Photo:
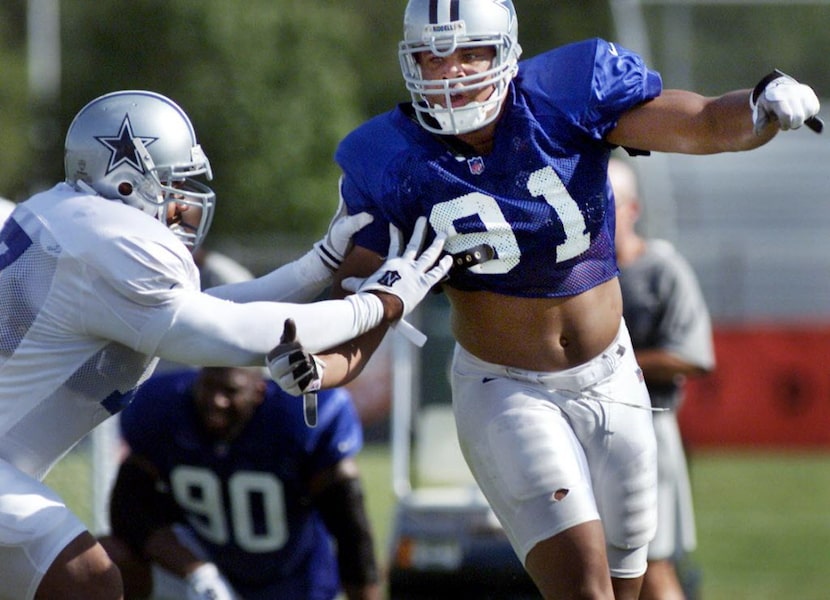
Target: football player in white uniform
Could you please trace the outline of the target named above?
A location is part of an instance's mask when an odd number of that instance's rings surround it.
[[[767,142],[781,130],[807,126],[820,131],[819,100],[812,89],[776,71],[761,79],[754,90],[739,90],[707,98],[689,91],[663,89],[661,77],[637,54],[606,40],[591,38],[520,60],[517,17],[511,0],[410,0],[404,14],[404,37],[397,48],[404,81],[412,99],[360,125],[342,141],[334,156],[343,170],[341,195],[352,213],[368,212],[376,218],[359,232],[336,278],[368,275],[383,261],[389,222],[409,233],[418,217],[428,217],[432,234],[447,235],[446,250],[456,256],[459,266],[443,285],[451,307],[450,323],[457,343],[452,370],[453,408],[462,451],[477,482],[496,513],[518,555],[545,598],[637,599],[646,567],[647,546],[654,533],[656,509],[656,453],[649,398],[625,326],[614,252],[614,205],[607,187],[607,165],[612,148],[697,154],[749,150]],[[338,376],[360,366],[380,341],[383,327],[312,365],[326,386],[338,386]],[[274,378],[288,389],[295,389],[289,375]]]
[[[13,600],[56,598],[94,600],[122,597],[121,575],[98,543],[56,493],[40,482],[55,462],[96,425],[121,410],[152,371],[158,357],[187,364],[210,366],[264,365],[266,353],[279,342],[285,320],[294,319],[305,344],[317,351],[344,342],[380,324],[398,319],[416,305],[449,268],[449,256],[432,266],[441,251],[442,239],[416,257],[421,237],[412,241],[405,256],[392,258],[384,267],[398,276],[348,299],[301,305],[286,303],[311,300],[325,288],[356,230],[367,224],[368,216],[337,213],[325,238],[303,257],[258,279],[200,292],[198,271],[188,247],[197,247],[208,231],[216,204],[213,191],[195,178],[212,178],[211,168],[185,112],[167,97],[145,91],[118,91],[93,100],[78,113],[69,128],[65,144],[66,181],[19,204],[0,230],[0,583],[0,598]]]

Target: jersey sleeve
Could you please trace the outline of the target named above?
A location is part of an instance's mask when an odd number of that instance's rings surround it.
[[[182,244],[165,243],[133,237],[121,237],[108,240],[109,250],[95,263],[87,256],[88,264],[93,264],[97,272],[97,276],[124,298],[139,305],[148,306],[164,302],[178,289],[200,289],[198,271],[194,261]]]
[[[410,156],[416,147],[403,131],[398,122],[403,117],[399,109],[372,118],[344,138],[336,150],[335,159],[343,171],[340,193],[350,214],[366,212],[374,216],[374,220],[354,235],[353,240],[355,244],[385,256],[389,245],[388,223],[394,223],[401,227],[406,221],[397,213],[404,208],[397,200],[404,184],[388,175],[395,171],[391,167],[403,156]]]
[[[663,88],[660,74],[648,68],[640,55],[605,40],[596,38],[560,47],[522,62],[519,73],[523,87],[528,90],[536,103],[534,110],[538,115],[553,114],[563,115],[571,124],[595,140],[602,140],[616,125],[620,115],[634,106],[659,96]]]
[[[691,266],[670,244],[657,240],[652,240],[665,258],[665,262],[661,284],[665,298],[665,310],[659,322],[657,345],[702,369],[711,370],[715,363],[710,316],[703,295]]]
[[[386,255],[389,244],[389,231],[387,218],[376,204],[366,199],[355,180],[348,175],[344,175],[341,187],[341,192],[350,214],[356,214],[360,212],[367,212],[374,216],[374,220],[353,236],[353,244],[372,250],[382,256]]]
[[[70,243],[68,257],[59,269],[62,285],[60,303],[68,305],[85,304],[80,314],[85,332],[101,339],[115,341],[137,352],[184,364],[223,366],[242,366],[261,365],[267,352],[278,344],[286,318],[295,319],[300,340],[309,351],[318,352],[356,337],[380,323],[383,317],[383,305],[375,295],[355,294],[345,299],[306,304],[275,302],[235,302],[213,297],[200,291],[198,270],[187,248],[175,239],[172,233],[156,221],[130,207],[106,201],[98,205],[98,219],[86,227],[84,236],[66,234]],[[128,227],[124,224],[127,217],[132,217]],[[236,286],[246,286],[250,282],[240,282]]]
[[[92,246],[81,257],[83,277],[76,278],[86,286],[81,291],[91,309],[83,312],[87,331],[105,339],[111,339],[135,350],[153,350],[174,319],[177,299],[183,294],[199,291],[198,269],[184,246],[180,244],[170,244],[135,236],[111,236],[103,246]]]

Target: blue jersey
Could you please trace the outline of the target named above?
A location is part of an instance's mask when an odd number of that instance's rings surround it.
[[[406,104],[368,121],[344,139],[334,156],[344,172],[342,192],[350,213],[366,211],[376,216],[373,222],[355,235],[355,243],[384,255],[388,247],[388,222],[395,223],[408,237],[418,216],[427,215],[433,230],[447,232],[446,252],[454,254],[486,243],[496,252],[493,260],[452,274],[449,285],[464,290],[485,290],[513,296],[550,297],[578,294],[616,276],[613,200],[606,185],[607,160],[613,147],[604,140],[623,112],[660,94],[662,86],[659,74],[646,68],[640,56],[603,40],[595,39],[565,46],[521,62],[495,131],[493,150],[482,157],[460,146],[454,137],[429,134],[408,113]]]
[[[196,371],[169,373],[151,378],[139,389],[136,399],[121,414],[121,429],[124,437],[134,451],[150,459],[156,466],[196,536],[238,592],[248,599],[308,599],[331,600],[340,588],[337,563],[330,538],[318,513],[310,506],[308,484],[310,476],[360,451],[363,442],[361,426],[349,394],[344,388],[319,392],[318,425],[312,429],[304,424],[301,402],[269,382],[266,398],[239,437],[231,443],[217,443],[202,433],[190,391],[197,375]]]

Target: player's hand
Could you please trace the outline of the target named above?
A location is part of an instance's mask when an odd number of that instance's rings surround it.
[[[341,196],[338,209],[332,220],[324,237],[314,244],[314,250],[324,265],[332,271],[336,271],[345,256],[352,247],[352,238],[354,234],[368,224],[372,222],[373,216],[365,212],[354,215],[348,215],[346,207]]]
[[[403,306],[403,311],[399,318],[405,317],[424,298],[431,288],[445,277],[453,263],[450,254],[439,259],[446,237],[443,233],[437,235],[432,244],[418,255],[425,238],[427,221],[425,217],[418,217],[410,242],[400,255],[401,238],[400,231],[390,223],[390,234],[391,240],[387,259],[375,273],[364,279],[352,277],[344,279],[341,284],[344,289],[356,292],[370,292],[390,294],[399,298]]]
[[[285,392],[296,396],[319,390],[322,384],[322,379],[325,363],[317,358],[312,354],[306,352],[297,338],[295,322],[291,319],[286,319],[282,336],[279,345],[275,346],[267,355],[266,363],[272,378]]]
[[[186,600],[236,600],[237,596],[231,585],[220,573],[217,567],[212,563],[205,563],[196,569],[186,577],[187,585],[188,583]]]
[[[771,121],[777,121],[781,130],[797,129],[806,123],[815,131],[821,132],[822,122],[816,117],[820,108],[820,103],[813,89],[776,69],[760,81],[755,87],[750,97],[750,103],[754,128],[754,133],[759,134]]]

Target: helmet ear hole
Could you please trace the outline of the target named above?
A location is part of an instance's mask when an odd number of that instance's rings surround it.
[[[133,191],[133,187],[131,183],[125,181],[118,184],[117,188],[118,192],[121,196],[127,196],[131,195]]]

